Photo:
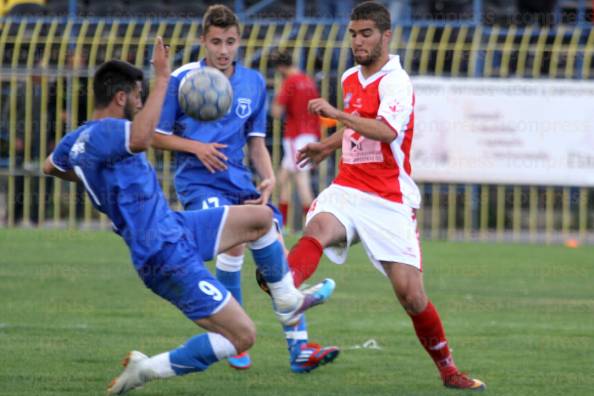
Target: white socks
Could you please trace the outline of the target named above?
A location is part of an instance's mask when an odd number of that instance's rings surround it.
[[[257,240],[250,243],[249,245],[250,249],[254,250],[258,250],[262,249],[271,245],[278,240],[278,234],[274,224],[273,224],[269,230],[265,235],[261,237]]]
[[[303,300],[303,295],[299,290],[295,288],[293,278],[290,271],[278,282],[267,283],[269,288],[275,308],[278,311],[282,313],[294,310],[300,305]]]
[[[157,379],[162,379],[176,376],[176,374],[172,367],[170,359],[170,352],[165,352],[146,359],[141,362],[140,371],[142,378],[146,381]],[[237,354],[237,350],[228,339],[219,334],[209,332],[207,335],[216,359],[221,360]]]
[[[241,270],[244,259],[244,255],[238,256],[233,256],[226,254],[222,253],[217,256],[216,267],[217,269],[228,272],[237,272]]]
[[[220,334],[216,333],[208,332],[208,336],[211,346],[216,357],[220,360],[222,360],[237,354],[237,351],[233,344],[226,338]]]
[[[175,376],[177,374],[172,369],[169,357],[169,352],[165,352],[160,354],[156,355],[142,361],[142,375],[148,379],[167,378]]]

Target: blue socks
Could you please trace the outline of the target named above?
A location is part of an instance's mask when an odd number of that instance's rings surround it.
[[[289,353],[292,353],[294,349],[299,349],[300,345],[308,342],[307,324],[306,322],[305,315],[303,315],[297,325],[291,326],[283,326],[283,330],[285,334],[287,344]]]
[[[243,305],[242,301],[241,280],[241,271],[231,272],[224,271],[217,268],[216,271],[216,277],[219,281],[232,295],[236,299],[240,305]]]
[[[194,372],[204,371],[212,364],[220,360],[237,354],[237,351],[231,342],[220,334],[214,333],[203,333],[195,336],[191,338],[183,345],[176,349],[169,352],[169,360],[172,368],[176,375],[183,375]]]
[[[278,239],[278,235],[274,224],[265,235],[250,244],[250,248],[255,262],[264,279],[268,283],[280,282],[289,271],[288,263],[286,258],[284,249],[281,243]]]
[[[215,354],[207,333],[193,336],[182,346],[170,352],[170,360],[171,366],[176,375],[184,375],[192,372],[203,371],[213,363],[219,360]]]
[[[238,256],[231,256],[227,254],[220,254],[217,256],[216,267],[216,277],[234,297],[241,306],[242,304],[241,277],[241,270],[244,259],[244,255]]]

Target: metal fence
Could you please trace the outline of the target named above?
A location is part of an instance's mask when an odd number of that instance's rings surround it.
[[[66,132],[90,116],[93,105],[91,89],[92,75],[97,65],[109,58],[124,59],[148,71],[152,39],[157,34],[163,36],[174,54],[174,68],[202,56],[198,40],[200,22],[186,19],[5,19],[0,20],[0,222],[8,226],[25,225],[84,227],[108,227],[107,219],[93,210],[81,187],[45,177],[40,173],[43,161],[54,145]],[[543,78],[590,79],[594,77],[594,30],[588,27],[484,27],[475,25],[420,23],[394,27],[391,50],[401,55],[403,65],[412,76],[421,75],[497,78]],[[420,182],[425,204],[418,217],[425,237],[456,239],[505,239],[548,242],[577,238],[591,242],[594,229],[592,189],[571,187],[433,184]],[[346,24],[272,23],[242,25],[243,44],[240,51],[240,62],[261,71],[266,76],[271,94],[278,87],[279,81],[268,64],[268,56],[274,48],[291,49],[295,59],[308,73],[317,77],[322,96],[341,104],[340,74],[353,64]],[[168,152],[151,152],[149,156],[159,171],[166,196],[176,205],[175,193],[172,185],[172,155]],[[281,126],[279,121],[270,121],[272,158],[275,165],[279,164],[281,153]],[[318,189],[326,186],[333,177],[335,164],[328,161],[318,169]]]

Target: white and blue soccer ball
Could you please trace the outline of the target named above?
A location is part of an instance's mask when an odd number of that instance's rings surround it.
[[[232,103],[233,95],[231,84],[225,75],[217,69],[205,66],[190,72],[185,75],[180,84],[178,92],[178,98],[181,109],[184,113],[193,118],[202,121],[210,121],[215,120],[227,114]]]

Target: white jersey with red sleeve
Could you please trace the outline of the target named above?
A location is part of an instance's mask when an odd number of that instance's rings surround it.
[[[421,199],[419,191],[411,176],[410,151],[413,137],[414,121],[414,95],[410,78],[401,66],[398,55],[390,55],[390,59],[381,70],[365,79],[359,66],[353,67],[345,72],[342,77],[342,83],[345,112],[367,118],[377,119],[384,122],[396,132],[396,137],[390,144],[367,138],[350,128],[345,129],[342,144],[342,155],[337,176],[333,183],[377,195],[391,201],[405,204],[413,208],[419,208]]]

